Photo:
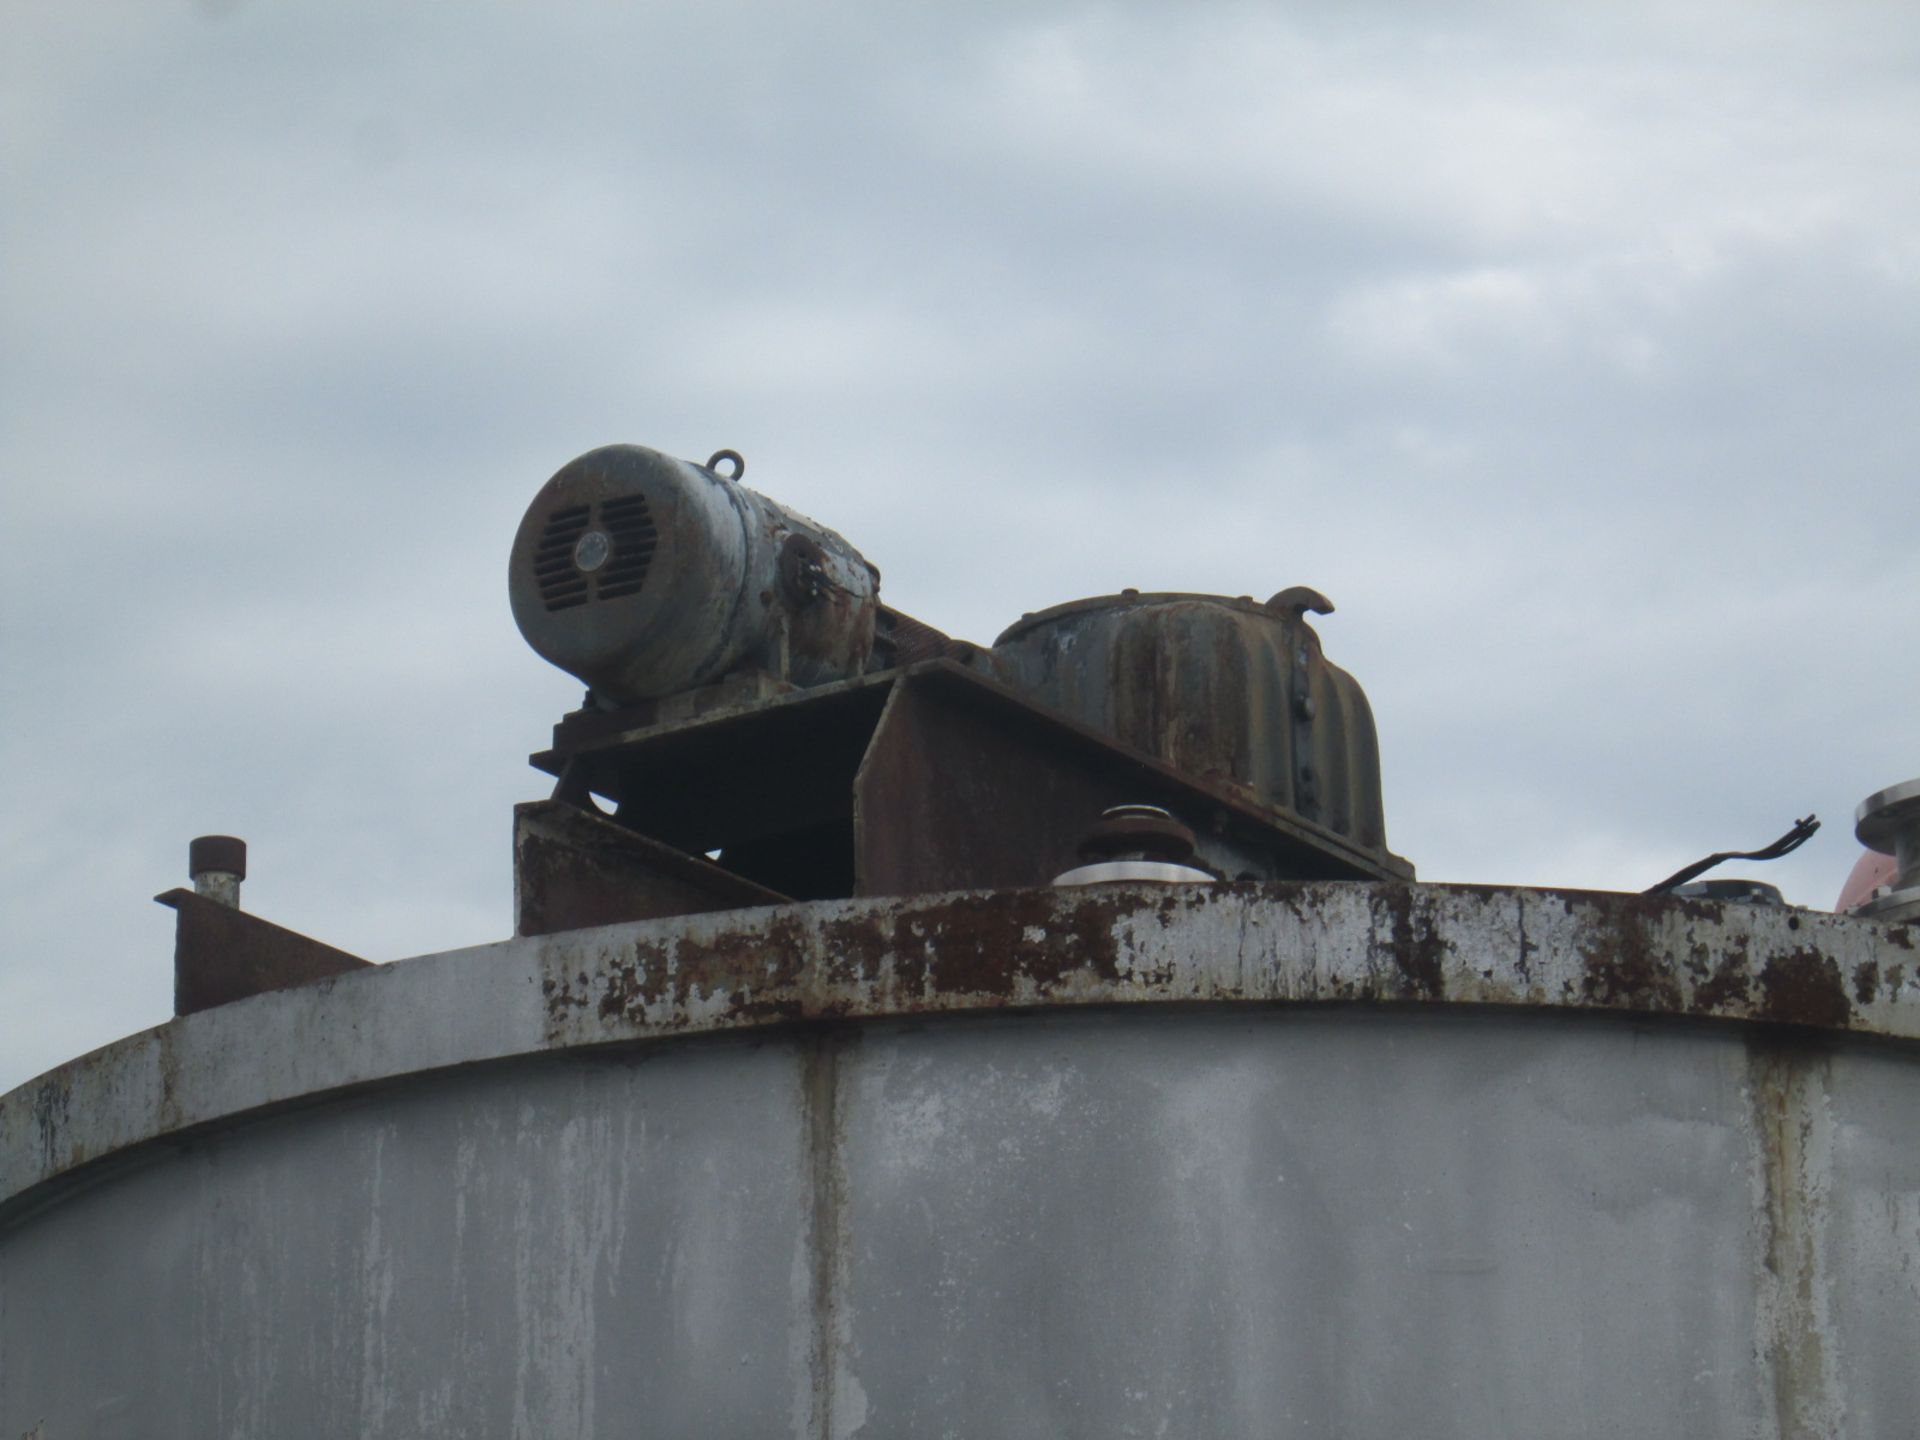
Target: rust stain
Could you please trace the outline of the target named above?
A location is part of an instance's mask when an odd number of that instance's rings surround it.
[[[1607,907],[1610,922],[1582,956],[1584,968],[1580,993],[1591,1003],[1610,1008],[1675,1011],[1683,1010],[1684,989],[1671,961],[1650,937],[1648,921],[1677,911],[1689,918],[1719,920],[1719,906],[1709,904],[1710,916],[1696,914],[1696,901],[1675,902],[1637,896],[1621,898]]]
[[[58,1167],[61,1142],[70,1129],[69,1121],[72,1081],[69,1074],[58,1074],[40,1087],[34,1096],[32,1113],[43,1163],[51,1170]]]
[[[1762,998],[1755,1016],[1773,1022],[1843,1029],[1852,1023],[1852,1008],[1837,962],[1809,947],[1769,960],[1758,976]]]
[[[1718,963],[1694,988],[1691,1009],[1697,1012],[1708,1012],[1743,1009],[1750,1003],[1752,986],[1747,946],[1743,936],[1737,946],[1730,946],[1721,953]]]
[[[1115,937],[1117,922],[1144,910],[1138,896],[1092,890],[1063,905],[1058,892],[1040,890],[1004,893],[959,895],[917,912],[907,924],[905,938],[918,943],[902,945],[892,964],[905,992],[930,998],[943,994],[962,994],[1002,1001],[1037,992],[1043,996],[1075,977],[1115,983],[1123,978],[1122,945]],[[1153,974],[1129,973],[1134,982],[1163,983],[1172,978],[1169,970]]]
[[[839,1101],[839,1039],[828,1029],[815,1037],[804,1053],[801,1101],[805,1118],[810,1198],[805,1242],[809,1260],[809,1305],[812,1316],[812,1342],[808,1358],[811,1409],[809,1433],[832,1434],[840,1367],[836,1355],[845,1338],[844,1292],[846,1260],[846,1193],[844,1120]]]
[[[585,976],[580,974],[577,988],[548,975],[542,981],[542,992],[550,1022],[563,1022],[570,1012],[584,1010],[589,1004],[586,994],[587,984]]]
[[[1432,915],[1425,910],[1416,908],[1414,891],[1409,886],[1397,885],[1384,888],[1382,894],[1392,920],[1389,954],[1401,977],[1401,993],[1408,998],[1441,999],[1446,994],[1443,964],[1451,946],[1435,927]]]
[[[179,1100],[179,1067],[170,1032],[162,1032],[158,1037],[158,1065],[161,1089],[159,1108],[159,1122],[163,1129],[177,1129],[183,1123]]]
[[[744,934],[724,932],[709,939],[692,932],[673,937],[635,939],[626,952],[608,963],[596,1008],[602,1020],[636,1022],[646,1018],[662,1024],[684,1023],[688,1011],[699,997],[724,996],[727,1015],[738,1020],[766,1020],[798,1016],[798,1002],[786,995],[774,1000],[768,996],[794,990],[804,971],[808,935],[799,917],[791,912],[776,912],[756,931]]]
[[[1192,911],[1269,905],[1311,924],[1319,909],[1310,885],[1221,885],[1202,892],[1007,890],[866,903],[820,914],[807,907],[756,912],[733,929],[724,918],[611,939],[598,958],[556,969],[542,981],[549,1034],[556,1039],[591,1021],[661,1032],[840,1018],[865,1014],[907,1015],[1040,1004],[1181,998],[1191,990],[1176,948],[1139,944],[1142,930],[1174,929]],[[1595,894],[1554,896],[1580,917],[1578,963],[1556,1003],[1641,1012],[1721,1016],[1812,1027],[1849,1028],[1857,1022],[1855,1007],[1899,994],[1905,968],[1850,956],[1848,970],[1813,945],[1774,955],[1758,967],[1746,919],[1709,902]],[[1446,1001],[1449,967],[1462,962],[1445,910],[1415,886],[1369,886],[1374,915],[1371,963],[1362,970],[1320,973],[1296,998],[1309,1001]],[[1529,1003],[1510,971],[1475,953],[1476,997],[1512,993],[1512,1004]]]
[[[1828,1166],[1816,1130],[1817,1103],[1825,1089],[1827,1060],[1824,1052],[1798,1041],[1756,1039],[1749,1042],[1749,1092],[1758,1150],[1759,1197],[1765,1222],[1764,1281],[1758,1309],[1759,1338],[1770,1375],[1776,1425],[1783,1438],[1843,1434],[1827,1338],[1830,1325],[1821,1254],[1825,1218],[1819,1179]]]
[[[761,1022],[829,1018],[861,1008],[845,991],[886,997],[895,1014],[942,1008],[956,996],[978,1007],[1028,1002],[1088,982],[1152,987],[1173,981],[1172,962],[1153,970],[1121,967],[1132,948],[1114,938],[1121,918],[1154,918],[1169,925],[1182,902],[1171,896],[1144,905],[1138,895],[1091,892],[1068,903],[1053,890],[958,895],[935,903],[892,907],[824,920],[815,930],[797,912],[776,912],[745,933],[638,937],[607,959],[595,977],[547,978],[542,985],[549,1026],[561,1030],[581,1011],[592,1010],[602,1021],[679,1029],[697,1013],[703,1021]]]

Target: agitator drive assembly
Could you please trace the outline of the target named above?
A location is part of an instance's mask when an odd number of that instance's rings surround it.
[[[741,462],[728,451],[703,467],[634,445],[598,448],[560,469],[532,502],[513,545],[509,585],[515,617],[531,648],[590,687],[583,708],[565,718],[535,764],[558,777],[553,804],[522,810],[521,933],[578,923],[578,904],[600,921],[795,899],[1046,884],[1074,865],[1092,822],[1114,806],[1149,806],[1179,817],[1172,825],[1116,815],[1093,844],[1111,862],[1114,831],[1139,835],[1154,858],[1221,879],[1411,878],[1412,868],[1386,849],[1374,722],[1359,685],[1326,659],[1305,614],[1333,608],[1304,587],[1268,599],[1126,592],[1024,615],[989,648],[954,639],[881,603],[879,570],[842,537],[737,483]],[[568,861],[542,853],[552,844],[626,855],[621,894],[569,895]]]
[[[562,467],[533,498],[512,544],[508,580],[514,618],[532,649],[589,687],[531,763],[556,778],[551,799],[516,807],[515,926],[519,935],[796,901],[1149,879],[1173,881],[1411,881],[1414,867],[1387,849],[1375,723],[1360,684],[1326,658],[1308,615],[1332,613],[1332,602],[1305,585],[1266,598],[1124,591],[1023,614],[988,647],[952,637],[881,602],[881,571],[839,534],[742,485],[743,457],[723,450],[701,465],[624,443],[592,450]],[[206,836],[195,851],[196,888],[159,897],[180,911],[176,1002],[182,1012],[367,963],[237,911],[237,862],[199,862],[239,842]],[[1860,897],[1860,912],[1900,921],[1920,911],[1920,781],[1887,790],[1860,807],[1860,840],[1891,858]],[[1715,853],[1647,890],[1728,903],[1781,904],[1779,891],[1758,881],[1696,878],[1727,859],[1769,860],[1797,848],[1819,825],[1808,816],[1767,848]]]

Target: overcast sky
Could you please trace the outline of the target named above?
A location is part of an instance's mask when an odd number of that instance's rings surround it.
[[[1258,595],[1310,583],[1337,600],[1322,640],[1370,693],[1380,728],[1389,840],[1427,879],[1639,889],[1706,851],[1762,845],[1810,810],[1828,827],[1791,861],[1747,870],[1826,908],[1857,857],[1851,811],[1868,792],[1916,774],[1920,343],[1920,10],[1909,4],[1732,5],[770,4],[12,3],[0,65],[0,1088],[170,1014],[172,916],[148,897],[184,880],[189,837],[231,831],[251,843],[248,909],[376,960],[501,938],[511,931],[510,805],[549,788],[524,762],[580,691],[523,647],[506,606],[505,555],[522,509],[560,463],[601,443],[632,440],[695,459],[737,447],[759,489],[839,530],[883,568],[892,605],[982,642],[1026,610],[1126,586]]]

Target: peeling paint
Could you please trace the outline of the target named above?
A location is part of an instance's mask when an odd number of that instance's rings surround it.
[[[991,891],[766,907],[572,931],[389,964],[194,1014],[72,1062],[0,1099],[0,1203],[99,1158],[154,1138],[337,1089],[508,1055],[781,1025],[1055,1006],[1232,1003],[1463,1005],[1613,1011],[1920,1039],[1920,991],[1904,962],[1907,928],[1812,912],[1591,892],[1340,882]]]

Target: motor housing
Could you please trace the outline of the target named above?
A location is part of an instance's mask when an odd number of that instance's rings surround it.
[[[566,464],[544,485],[523,517],[511,551],[509,587],[514,618],[529,645],[546,660],[587,683],[602,706],[630,705],[706,686],[738,672],[758,671],[800,688],[861,674],[874,645],[879,572],[843,538],[707,466],[690,463],[642,446],[622,444],[595,449]]]

